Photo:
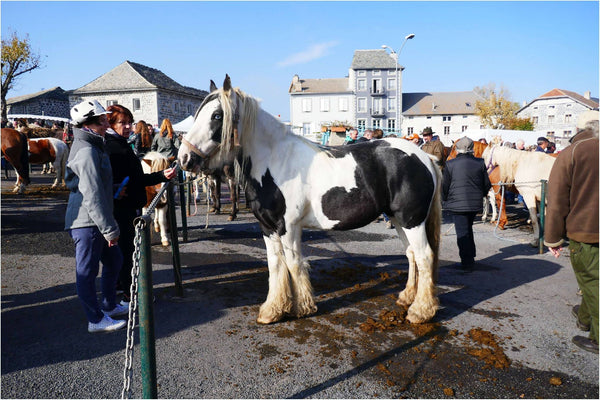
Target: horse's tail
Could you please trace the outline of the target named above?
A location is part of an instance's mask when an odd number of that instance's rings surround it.
[[[426,229],[427,239],[433,252],[432,277],[435,283],[438,278],[439,256],[440,234],[442,219],[441,189],[442,185],[442,176],[440,168],[432,161],[433,169],[435,172],[435,179],[436,183],[435,190],[432,200],[428,217],[426,223]]]
[[[29,159],[28,140],[25,134],[18,132],[21,139],[24,144],[21,148],[20,160],[21,162],[21,171],[18,172],[25,185],[30,184],[29,167]]]

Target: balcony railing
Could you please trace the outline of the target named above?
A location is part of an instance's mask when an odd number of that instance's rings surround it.
[[[376,109],[371,108],[370,111],[370,115],[373,117],[381,117],[385,116],[386,112],[385,108],[374,108]]]
[[[383,96],[387,93],[386,92],[384,88],[373,89],[375,88],[370,88],[370,94],[373,96]]]

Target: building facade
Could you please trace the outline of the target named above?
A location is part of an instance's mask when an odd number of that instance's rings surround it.
[[[43,116],[47,116],[65,118],[70,118],[69,93],[58,86],[53,88],[30,94],[7,99],[7,115],[24,114]]]
[[[535,131],[543,131],[548,139],[555,142],[560,147],[564,147],[568,145],[568,141],[577,132],[576,128],[578,117],[581,113],[590,110],[598,110],[599,104],[597,98],[592,98],[589,91],[582,95],[571,91],[555,88],[530,102],[517,111],[518,118],[528,118],[532,120]]]
[[[69,101],[71,106],[88,99],[96,99],[105,107],[115,104],[120,104],[130,109],[134,116],[135,121],[143,120],[158,128],[166,117],[174,124],[195,113],[208,93],[205,91],[183,86],[173,80],[160,71],[134,62],[126,61],[117,67],[89,83],[73,91],[69,97]]]
[[[313,139],[316,132],[324,131],[328,127],[343,125],[355,127],[361,132],[367,129],[382,129],[385,134],[403,135],[422,132],[425,127],[431,127],[445,144],[449,145],[468,129],[481,129],[480,119],[475,115],[475,102],[483,99],[474,92],[420,93],[402,93],[402,67],[384,50],[357,50],[354,54],[348,77],[331,79],[300,79],[296,74],[289,89],[290,99],[290,115],[293,132]],[[331,135],[330,144],[337,144],[345,138],[345,134]]]

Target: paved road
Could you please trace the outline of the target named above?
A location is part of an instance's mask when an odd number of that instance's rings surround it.
[[[226,222],[226,215],[208,217],[204,214],[189,218],[189,241],[180,245],[185,298],[174,297],[171,252],[157,244],[153,247],[158,395],[169,398],[369,398],[373,397],[474,398],[598,398],[598,356],[580,350],[569,342],[578,333],[569,309],[578,302],[576,283],[567,257],[556,260],[547,253],[540,255],[526,244],[530,234],[521,221],[496,234],[491,224],[475,224],[479,266],[471,275],[450,267],[458,258],[452,226],[446,215],[444,219],[439,284],[441,309],[431,323],[416,326],[403,322],[404,312],[393,303],[406,280],[407,261],[395,233],[377,221],[359,230],[344,232],[305,231],[303,249],[312,266],[311,275],[319,307],[318,314],[301,320],[291,319],[267,327],[256,324],[257,311],[267,292],[267,273],[264,245],[254,217],[246,211],[234,223]],[[121,392],[125,331],[100,335],[87,334],[85,319],[75,294],[73,246],[62,225],[67,194],[34,184],[29,194],[20,197],[8,193],[9,182],[2,180],[2,336],[2,398],[118,398]],[[133,396],[141,397],[140,371],[134,371]],[[509,210],[513,217],[524,216],[516,206]],[[134,363],[139,368],[139,349],[136,345]],[[34,173],[34,183],[48,181]]]

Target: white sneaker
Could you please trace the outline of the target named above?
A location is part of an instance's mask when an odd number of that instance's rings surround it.
[[[93,323],[89,322],[88,325],[88,332],[93,333],[102,332],[106,332],[115,331],[121,329],[127,325],[127,321],[123,320],[115,320],[108,316],[104,315],[102,320],[97,323]]]
[[[105,315],[111,317],[128,314],[129,310],[129,304],[125,302],[121,302],[117,304],[116,304],[114,309],[110,311],[103,311]]]

